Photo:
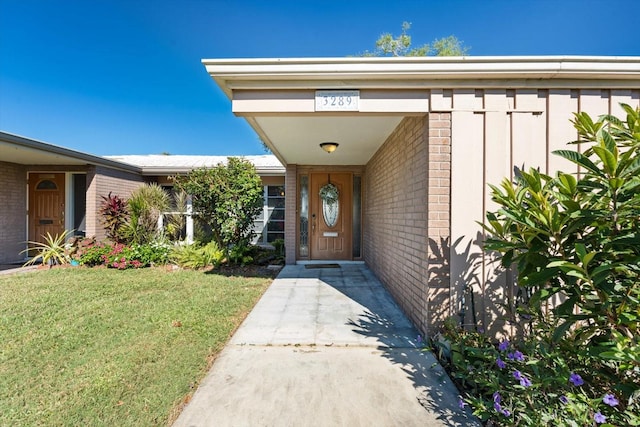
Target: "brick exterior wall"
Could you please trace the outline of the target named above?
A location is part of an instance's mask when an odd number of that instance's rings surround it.
[[[27,238],[26,223],[27,197],[27,172],[25,166],[11,163],[0,162],[0,186],[2,189],[0,192],[0,263],[9,263],[19,261],[24,259],[24,255],[19,254],[25,247],[25,241]]]
[[[433,334],[449,314],[449,262],[450,210],[451,118],[449,113],[433,113],[425,117],[412,117],[404,119],[366,166],[364,220],[364,247],[365,261],[385,285],[406,314],[424,334]]]
[[[429,148],[428,169],[428,253],[428,270],[427,281],[429,286],[427,311],[429,318],[429,329],[432,333],[452,312],[450,286],[450,237],[451,151],[451,113],[430,113],[428,117],[429,134],[428,143]]]
[[[145,183],[143,178],[137,174],[120,171],[97,166],[90,168],[87,174],[86,223],[86,235],[89,237],[94,236],[99,240],[105,239],[106,235],[100,221],[99,211],[100,205],[103,201],[102,196],[107,196],[110,192],[122,198],[128,198],[133,191]]]
[[[291,164],[286,166],[285,187],[285,256],[286,264],[295,264],[296,260],[297,242],[296,243],[297,233],[297,224],[298,222],[296,206],[297,196],[297,165]]]
[[[389,290],[396,301],[416,326],[425,333],[428,329],[427,296],[427,260],[428,244],[427,240],[428,160],[428,130],[426,117],[412,117],[404,119],[366,166],[364,218],[364,260]]]

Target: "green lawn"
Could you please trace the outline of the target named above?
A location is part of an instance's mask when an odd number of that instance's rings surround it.
[[[180,407],[206,373],[208,365],[222,348],[272,280],[263,278],[228,277],[191,271],[166,272],[158,269],[125,270],[68,268],[0,277],[0,426],[15,426],[72,426],[146,426],[165,425],[177,415]]]

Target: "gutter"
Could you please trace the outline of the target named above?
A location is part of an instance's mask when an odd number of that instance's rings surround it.
[[[234,59],[202,59],[203,66],[231,100],[233,90],[245,88],[264,89],[272,87],[305,88],[323,88],[328,85],[357,86],[368,81],[367,86],[382,88],[432,85],[440,81],[450,86],[451,82],[472,81],[476,87],[482,86],[482,81],[491,82],[516,79],[525,80],[615,80],[626,86],[640,87],[640,57],[564,56],[469,56],[465,57],[359,57],[337,58],[284,58]]]
[[[6,142],[18,146],[26,148],[71,158],[77,160],[85,161],[87,164],[98,165],[130,172],[141,173],[141,169],[136,166],[81,152],[27,138],[17,135],[0,131],[0,141]]]

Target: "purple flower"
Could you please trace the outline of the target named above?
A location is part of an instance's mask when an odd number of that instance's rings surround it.
[[[580,386],[584,384],[584,382],[580,375],[572,372],[570,375],[569,380],[574,386]]]
[[[605,423],[606,421],[606,417],[598,411],[594,415],[594,421],[599,424]]]
[[[417,343],[420,344],[422,343],[422,338],[420,334],[418,334],[416,340]]]
[[[467,404],[462,398],[459,398],[459,400],[458,405],[460,409],[464,409]]]
[[[562,395],[559,399],[561,403],[566,404],[570,401],[569,400],[566,396]]]
[[[496,361],[496,363],[499,368],[500,369],[504,369],[506,366],[505,362],[500,358],[498,357]]]
[[[502,410],[501,406],[499,402],[494,402],[494,408],[497,412],[501,412]]]
[[[493,395],[493,400],[494,402],[499,404],[501,401],[501,395],[496,390]]]
[[[511,353],[509,353],[507,357],[511,360],[524,361],[525,359],[525,358],[522,352],[516,350],[515,352]]]
[[[517,370],[513,372],[513,374],[514,378],[519,381],[521,386],[525,387],[529,387],[533,384],[531,382],[526,376],[522,375],[520,371]]]
[[[503,352],[507,350],[510,344],[511,343],[507,340],[501,341],[498,347],[499,351]]]
[[[509,417],[511,415],[510,411],[506,409],[502,409],[501,412],[505,417]]]
[[[608,393],[604,395],[603,400],[604,403],[612,407],[618,406],[619,402],[613,394],[608,394]]]

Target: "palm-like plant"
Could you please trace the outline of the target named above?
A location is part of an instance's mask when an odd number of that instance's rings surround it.
[[[44,242],[31,241],[26,242],[30,245],[30,247],[20,252],[21,254],[35,251],[37,254],[24,264],[23,266],[34,265],[41,259],[42,265],[65,264],[70,262],[70,257],[68,254],[66,242],[72,231],[65,230],[62,234],[57,234],[53,237],[48,231],[47,234],[42,236],[44,238]]]

